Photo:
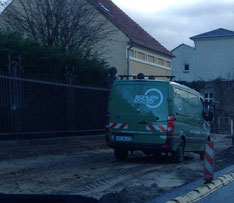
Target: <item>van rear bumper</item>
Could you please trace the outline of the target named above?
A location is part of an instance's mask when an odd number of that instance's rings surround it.
[[[151,152],[160,151],[167,152],[176,150],[181,140],[180,137],[174,136],[176,137],[167,136],[166,141],[164,144],[150,143],[144,143],[130,142],[126,142],[120,141],[122,142],[116,141],[110,141],[108,138],[108,136],[106,136],[106,141],[108,146],[112,148],[116,148],[128,150],[138,150]]]

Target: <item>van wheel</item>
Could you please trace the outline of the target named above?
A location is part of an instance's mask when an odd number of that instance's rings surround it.
[[[179,163],[183,162],[184,158],[184,143],[182,140],[181,143],[179,145],[177,150],[172,152],[172,156],[173,160],[175,163]]]
[[[154,159],[159,160],[161,157],[161,152],[154,152],[153,155]]]
[[[116,160],[121,161],[126,160],[128,155],[128,150],[126,150],[115,148],[114,151]]]
[[[200,160],[204,160],[205,152],[206,151],[201,151],[203,152],[199,152],[200,158]]]

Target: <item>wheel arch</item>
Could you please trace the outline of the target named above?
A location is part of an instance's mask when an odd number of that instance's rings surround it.
[[[182,134],[181,139],[183,142],[184,144],[184,148],[186,144],[187,139],[186,141],[186,137],[187,136],[183,135]]]

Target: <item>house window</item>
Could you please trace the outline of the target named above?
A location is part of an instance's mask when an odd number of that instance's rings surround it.
[[[171,63],[168,61],[166,61],[166,65],[167,67],[171,67]]]
[[[142,60],[145,60],[145,54],[140,52],[138,52],[138,58]]]
[[[205,93],[204,96],[205,102],[205,106],[208,108],[206,109],[211,109],[211,105],[214,99],[214,97],[213,93]]]
[[[148,55],[148,61],[152,63],[154,63],[155,59],[155,57],[153,56]]]
[[[129,54],[131,57],[134,57],[134,50],[130,49]]]
[[[185,72],[189,72],[190,68],[189,70],[189,64],[185,64],[184,66],[184,70]]]
[[[163,59],[158,58],[158,64],[163,65]]]
[[[169,59],[165,59],[165,60],[160,57],[159,59],[157,56],[150,52],[143,52],[145,51],[132,47],[134,48],[130,48],[132,49],[127,48],[126,53],[126,57],[130,56],[131,60],[146,64],[157,67],[164,68],[168,70],[171,66],[171,61],[170,63]]]

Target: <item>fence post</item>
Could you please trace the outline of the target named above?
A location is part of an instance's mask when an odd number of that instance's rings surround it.
[[[11,132],[15,134],[16,138],[17,137],[17,133],[22,132],[23,127],[22,124],[22,94],[21,81],[17,80],[16,79],[21,76],[22,69],[21,62],[21,57],[19,54],[18,59],[18,61],[14,60],[11,59],[11,56],[8,56],[8,72],[9,76],[16,78],[14,79],[10,79],[9,82],[10,105],[11,125]]]
[[[69,87],[69,85],[66,89],[67,95],[67,124],[69,135],[72,135],[72,130],[73,132],[76,128],[76,119],[75,108],[76,104],[75,95],[75,91],[74,87]],[[66,79],[66,83],[70,85],[74,85],[75,81],[74,67],[73,66],[72,70],[68,70],[67,66],[66,69],[66,73],[65,75]]]
[[[231,119],[231,126],[230,124],[231,128],[231,135],[232,141],[232,145],[234,145],[234,139],[233,135],[234,137],[233,132],[233,119]]]

